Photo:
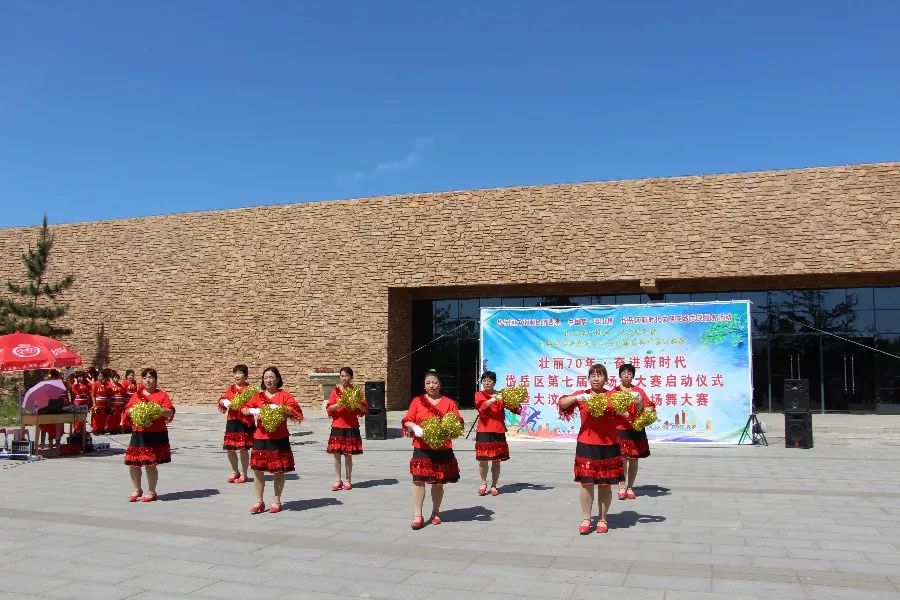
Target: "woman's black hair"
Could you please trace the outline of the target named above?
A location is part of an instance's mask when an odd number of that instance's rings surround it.
[[[233,367],[232,372],[233,374],[238,372],[242,373],[245,377],[249,377],[249,370],[247,365],[243,364],[238,364]]]
[[[625,363],[620,366],[618,370],[620,377],[623,371],[628,371],[634,376],[636,372],[635,366],[630,363]]]
[[[423,379],[428,377],[431,376],[435,377],[440,383],[441,379],[437,372],[435,369],[431,369],[426,372],[424,377]]]
[[[264,379],[265,373],[270,371],[274,373],[276,377],[276,389],[281,389],[283,386],[283,381],[282,377],[278,368],[274,366],[270,366],[265,368],[262,374],[261,387],[262,391],[266,389]]]
[[[495,372],[491,371],[485,371],[482,375],[480,379],[482,382],[486,379],[491,379],[495,384],[497,381],[497,377]]]
[[[345,373],[350,376],[351,380],[354,376],[354,373],[352,368],[348,366],[345,366],[340,369],[339,373]]]
[[[152,368],[146,368],[142,369],[141,374],[142,379],[148,375],[148,374],[152,376],[154,379],[158,379],[158,375],[156,369]]]

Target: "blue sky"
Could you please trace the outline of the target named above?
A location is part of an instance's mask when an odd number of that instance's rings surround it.
[[[46,211],[53,223],[320,200],[460,189],[742,171],[900,160],[900,2],[781,2],[747,1],[627,2],[465,1],[450,3],[372,1],[176,1],[0,0],[0,227],[35,224]]]

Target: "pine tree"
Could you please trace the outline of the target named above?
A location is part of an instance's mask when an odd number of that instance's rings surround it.
[[[48,283],[46,279],[50,254],[54,241],[54,237],[49,230],[46,215],[44,215],[42,227],[39,234],[36,247],[32,247],[21,256],[26,268],[27,283],[23,286],[7,281],[7,288],[13,297],[0,299],[0,331],[7,333],[18,331],[57,338],[72,334],[72,329],[55,326],[54,321],[62,317],[68,312],[69,306],[58,302],[57,297],[74,284],[74,276],[68,274],[56,283]]]

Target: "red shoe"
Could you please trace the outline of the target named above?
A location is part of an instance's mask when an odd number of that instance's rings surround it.
[[[437,515],[432,515],[431,521],[430,521],[432,525],[439,525],[441,524],[441,520],[439,516]]]
[[[343,484],[343,490],[348,491],[352,489],[352,483],[349,481],[348,481]]]
[[[338,481],[334,483],[331,489],[333,491],[338,491],[342,489],[343,489],[343,483],[340,479]]]
[[[495,487],[492,487],[490,491],[490,495],[492,496],[496,496],[500,495],[500,491]]]
[[[280,502],[276,502],[271,505],[268,512],[273,514],[277,513],[281,511],[282,504]]]
[[[629,499],[636,499],[636,495],[632,488],[628,488],[628,489],[626,493],[626,497]]]
[[[580,535],[586,535],[591,532],[590,519],[583,519],[580,526],[578,530]]]
[[[627,496],[626,491],[627,490],[621,489],[618,492],[617,496],[619,500],[625,500]]]
[[[137,490],[139,491],[133,493],[128,497],[128,501],[131,502],[136,502],[141,498],[143,494],[143,490]]]
[[[141,502],[146,503],[156,501],[158,498],[158,494],[154,492],[148,492],[147,494],[142,496],[141,501]]]
[[[242,475],[241,475],[235,479],[234,483],[241,484],[248,482],[246,476]]]
[[[227,483],[235,483],[239,476],[240,475],[234,474],[233,474],[227,478]]]
[[[479,487],[477,494],[480,496],[485,496],[487,493],[487,484],[485,483]]]
[[[266,510],[265,504],[262,502],[258,502],[250,507],[250,514],[260,514]]]
[[[411,524],[411,528],[414,530],[418,530],[423,528],[425,524],[424,517],[420,515],[415,517]]]
[[[599,534],[607,533],[609,528],[608,527],[607,522],[604,520],[599,520],[596,527],[596,532]]]

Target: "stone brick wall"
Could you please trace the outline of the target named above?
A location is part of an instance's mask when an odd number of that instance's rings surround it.
[[[408,403],[410,351],[410,304],[413,298],[657,291],[730,289],[790,285],[891,285],[900,283],[900,162],[830,168],[454,192],[274,206],[55,226],[54,273],[76,273],[68,322],[76,331],[68,341],[91,362],[101,323],[108,336],[114,368],[156,366],[163,386],[180,402],[212,402],[229,381],[231,365],[246,361],[255,379],[268,364],[280,366],[288,389],[307,405],[318,403],[319,391],[306,374],[317,365],[353,365],[360,379],[386,379],[389,406],[400,409]],[[21,278],[19,255],[35,237],[35,228],[0,229],[0,281]]]

